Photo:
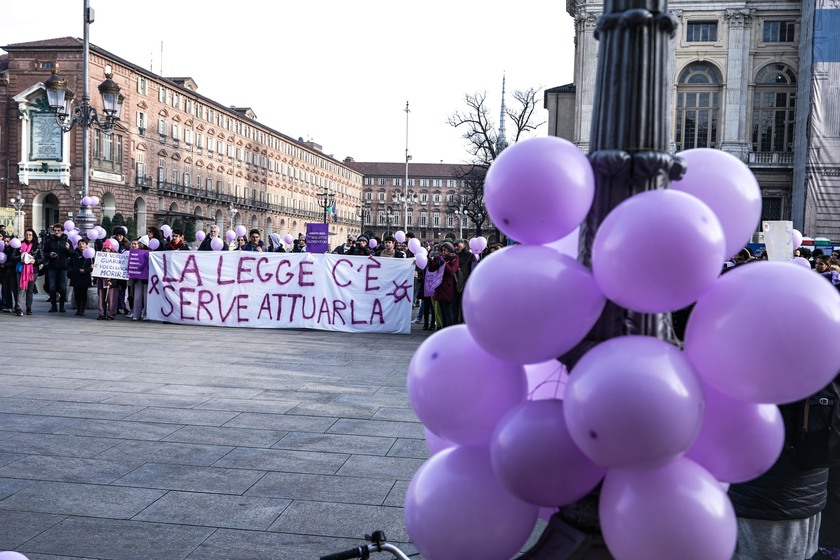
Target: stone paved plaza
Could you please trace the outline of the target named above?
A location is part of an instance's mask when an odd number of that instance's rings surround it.
[[[359,544],[365,532],[383,528],[389,539],[413,554],[403,522],[403,496],[414,472],[428,455],[421,427],[410,407],[405,388],[407,363],[427,333],[414,326],[412,335],[351,334],[300,330],[224,329],[132,321],[122,316],[111,322],[96,321],[95,310],[83,317],[49,312],[43,295],[37,295],[33,317],[0,314],[3,339],[0,363],[0,550],[17,550],[32,560],[84,559],[143,560],[225,560],[313,558]]]

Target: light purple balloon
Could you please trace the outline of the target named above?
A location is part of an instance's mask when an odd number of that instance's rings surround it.
[[[797,229],[793,229],[791,236],[792,245],[792,249],[795,250],[801,246],[803,240],[803,236],[801,232]]]
[[[597,231],[592,248],[592,270],[598,286],[607,298],[623,307],[644,313],[659,313],[679,310],[696,301],[719,275],[726,255],[723,231],[717,218],[708,206],[695,197],[680,191],[660,189],[640,193],[623,201],[609,213]],[[682,259],[676,267],[673,258],[662,257],[680,255],[687,247],[691,247],[691,257]]]
[[[606,473],[606,469],[594,463],[579,450],[569,434],[564,417],[563,402],[558,400],[540,400],[521,403],[507,414],[500,422],[493,436],[490,447],[493,469],[499,479],[510,492],[526,502],[544,507],[564,505],[576,501],[587,494],[599,483]]]
[[[480,252],[486,249],[488,243],[486,238],[484,236],[480,236],[476,238],[476,249]]]
[[[426,427],[441,437],[461,445],[487,445],[499,420],[513,407],[526,399],[527,382],[522,366],[500,360],[487,353],[474,341],[465,325],[456,325],[439,331],[424,341],[416,351],[409,365],[407,386],[409,398],[416,414]]]
[[[195,237],[196,241],[199,242],[203,241],[206,237],[206,233],[201,230],[196,232]]]
[[[162,235],[167,238],[171,238],[172,232],[172,230],[170,226],[166,224],[165,224],[160,227]]]
[[[246,236],[248,232],[245,226],[240,224],[236,226],[235,230],[236,236],[241,237],[242,237]]]
[[[292,235],[288,234],[287,233],[284,237],[284,242],[287,244],[291,244],[293,243],[293,239]]]
[[[225,235],[226,239],[229,241],[234,241],[237,237],[236,232],[232,230],[228,230]]]
[[[501,359],[519,363],[539,363],[561,355],[575,346],[588,332],[596,322],[605,304],[605,298],[598,289],[591,273],[576,260],[547,247],[519,245],[497,251],[471,274],[463,294],[463,311],[472,335],[485,350]]]
[[[457,446],[454,443],[439,436],[427,428],[424,427],[425,438],[429,452],[433,455],[445,449]]]
[[[477,250],[477,238],[470,238],[468,242],[469,248],[473,250],[473,251]]]
[[[15,249],[19,249],[21,245],[21,243],[20,239],[15,237],[10,240],[9,243],[10,246]]]
[[[156,238],[151,238],[149,242],[149,248],[153,251],[157,250],[160,246],[160,241]]]
[[[428,263],[428,259],[427,254],[423,253],[417,253],[415,256],[415,260],[416,266],[421,269],[425,269]]]
[[[662,558],[679,558],[683,560],[729,560],[735,551],[737,536],[737,523],[732,505],[726,494],[714,477],[697,464],[687,459],[681,458],[659,468],[648,470],[612,470],[607,474],[601,491],[599,513],[603,536],[612,555],[620,560],[648,560]]]
[[[406,238],[405,232],[401,230],[399,230],[394,233],[395,240],[400,243],[404,243]]]
[[[608,340],[589,350],[573,368],[564,395],[565,413],[569,431],[581,451],[598,464],[611,468],[632,468],[657,466],[668,462],[688,449],[699,431],[703,412],[703,393],[702,386],[691,364],[677,347],[655,338],[642,336],[625,336]]]
[[[725,258],[735,255],[750,240],[752,235],[757,229],[761,215],[762,201],[761,190],[755,177],[747,165],[736,157],[721,150],[708,148],[698,148],[681,152],[677,154],[685,159],[687,164],[687,171],[682,180],[672,182],[670,188],[690,194],[706,203],[718,217],[725,236]]]
[[[566,385],[568,381],[568,372],[564,364],[556,360],[550,360],[537,364],[526,364],[524,367],[526,374],[528,385],[528,400],[537,400],[562,399],[565,393]]]
[[[82,206],[91,206],[91,200],[89,196],[86,196],[82,198],[80,202]]]
[[[538,508],[515,497],[498,481],[492,470],[489,450],[485,447],[456,447],[441,451],[425,462],[415,474],[409,486],[405,501],[405,524],[411,540],[423,557],[430,559],[453,559],[510,560],[528,539],[536,523]]]
[[[99,197],[94,195],[90,197],[91,206],[96,206],[100,204],[100,199]]]
[[[703,379],[709,384],[730,396],[751,402],[780,404],[805,398],[821,389],[832,380],[840,369],[840,295],[831,283],[816,273],[784,262],[760,261],[738,267],[722,276],[696,304],[687,323],[685,342],[686,353]],[[819,352],[803,352],[801,344],[806,339],[810,348],[818,348]],[[758,344],[759,351],[744,351]]]
[[[217,237],[213,237],[210,244],[213,251],[221,251],[224,246],[224,241],[221,239]]]
[[[579,250],[579,228],[576,228],[566,236],[546,244],[544,245],[562,253],[576,259],[578,258]]]
[[[0,553],[0,560],[28,560],[27,557],[22,554],[12,551],[5,551]]]
[[[99,232],[95,229],[89,229],[86,235],[88,239],[92,241],[95,240],[99,239]]]
[[[98,239],[104,239],[107,237],[107,233],[103,227],[102,229],[102,227],[98,225],[93,228],[97,233],[98,237]]]
[[[1,238],[0,240],[0,251],[3,251],[5,248],[5,243]]]
[[[732,398],[707,385],[704,389],[706,405],[701,429],[697,438],[685,455],[706,469],[719,481],[738,484],[756,478],[768,470],[778,458],[784,445],[785,429],[781,413],[776,405],[751,403]]]
[[[5,253],[1,252],[0,253],[0,264],[2,264],[6,262],[8,257],[7,256]]]
[[[95,253],[96,253],[95,249],[92,247],[88,247],[84,249],[82,253],[84,258],[91,259],[95,257]]]
[[[408,248],[412,253],[416,255],[422,247],[421,242],[416,238],[410,238],[408,241]]]
[[[805,258],[800,256],[801,257],[794,257],[792,262],[795,264],[807,269],[810,270],[812,269],[811,265],[808,259]]]
[[[486,174],[484,189],[484,200],[493,223],[507,235],[526,244],[538,244],[551,242],[566,235],[581,223],[590,209],[594,195],[594,176],[588,159],[585,154],[572,143],[553,136],[547,136],[520,141],[504,150],[493,163]]]
[[[73,230],[75,227],[74,221],[70,220],[66,220],[63,225],[66,232],[69,231]]]
[[[375,238],[371,238],[368,243],[368,245],[371,249],[375,249],[378,245],[378,243],[376,239]]]

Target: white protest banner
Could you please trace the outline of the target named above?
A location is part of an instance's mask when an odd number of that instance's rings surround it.
[[[129,252],[117,253],[100,251],[95,254],[95,260],[92,269],[92,277],[99,277],[117,279],[128,279],[128,264]]]
[[[195,252],[168,251],[149,253],[148,319],[174,323],[257,328],[307,328],[347,332],[410,333],[413,287],[414,259],[406,259],[303,253],[262,253],[229,251]]]
[[[764,221],[762,225],[766,250],[768,255],[768,260],[775,261],[793,261],[793,255],[792,235],[793,229],[793,221]]]

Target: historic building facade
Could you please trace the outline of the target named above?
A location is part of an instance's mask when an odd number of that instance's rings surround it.
[[[331,244],[359,231],[356,213],[362,202],[362,174],[323,152],[318,144],[292,138],[259,122],[250,108],[226,107],[199,94],[195,82],[189,77],[165,78],[92,45],[90,49],[90,78],[91,104],[101,112],[101,103],[96,88],[110,70],[125,97],[118,127],[108,136],[95,127],[90,130],[90,193],[103,201],[96,218],[113,217],[117,212],[132,220],[141,235],[147,226],[192,221],[199,230],[213,223],[227,229],[234,225],[259,228],[266,237],[271,231],[296,235],[303,232],[307,222],[323,222],[325,193],[335,198],[335,207],[329,209]],[[47,111],[44,83],[55,66],[79,98],[82,90],[83,68],[82,41],[70,37],[5,46],[0,61],[0,172],[2,179],[2,207],[20,192],[25,200],[26,226],[39,230],[73,217],[78,212],[82,179],[81,126],[66,133],[48,131],[58,128]],[[49,135],[57,145],[51,149],[35,148]]]
[[[840,172],[837,142],[815,142],[816,137],[840,136],[825,120],[840,122],[837,111],[825,110],[830,88],[820,92],[820,71],[827,85],[834,70],[815,71],[816,64],[838,62],[838,45],[831,27],[840,13],[828,0],[725,1],[672,0],[667,4],[680,23],[674,40],[675,54],[668,72],[673,76],[671,123],[672,145],[675,151],[701,147],[716,148],[732,153],[750,166],[761,185],[764,205],[762,215],[763,220],[791,219],[806,235],[840,238],[840,221],[835,217],[840,207],[840,184],[834,179]],[[588,152],[598,52],[594,26],[603,9],[603,1],[567,0],[567,10],[576,22],[575,83],[545,91],[545,107],[549,112],[550,134],[566,137]],[[574,112],[563,111],[574,104]]]
[[[464,180],[465,166],[456,164],[409,163],[407,170],[404,163],[357,162],[347,157],[346,165],[363,175],[363,199],[367,212],[360,210],[357,218],[364,221],[363,232],[380,237],[398,230],[410,231],[422,240],[435,241],[475,236],[476,226],[466,214],[460,201]]]

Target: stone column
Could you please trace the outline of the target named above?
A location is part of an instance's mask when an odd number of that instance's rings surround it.
[[[736,156],[747,163],[751,147],[750,136],[748,128],[749,86],[751,79],[750,48],[751,42],[751,23],[755,14],[754,9],[731,9],[725,11],[725,18],[728,28],[728,53],[726,74],[726,86],[724,95],[723,134],[720,144],[721,149]]]
[[[595,36],[597,18],[597,14],[592,12],[586,12],[583,5],[578,5],[579,12],[575,15],[575,31],[576,54],[574,83],[576,84],[574,141],[582,151],[588,152],[590,144],[593,104],[594,100],[598,46]]]

